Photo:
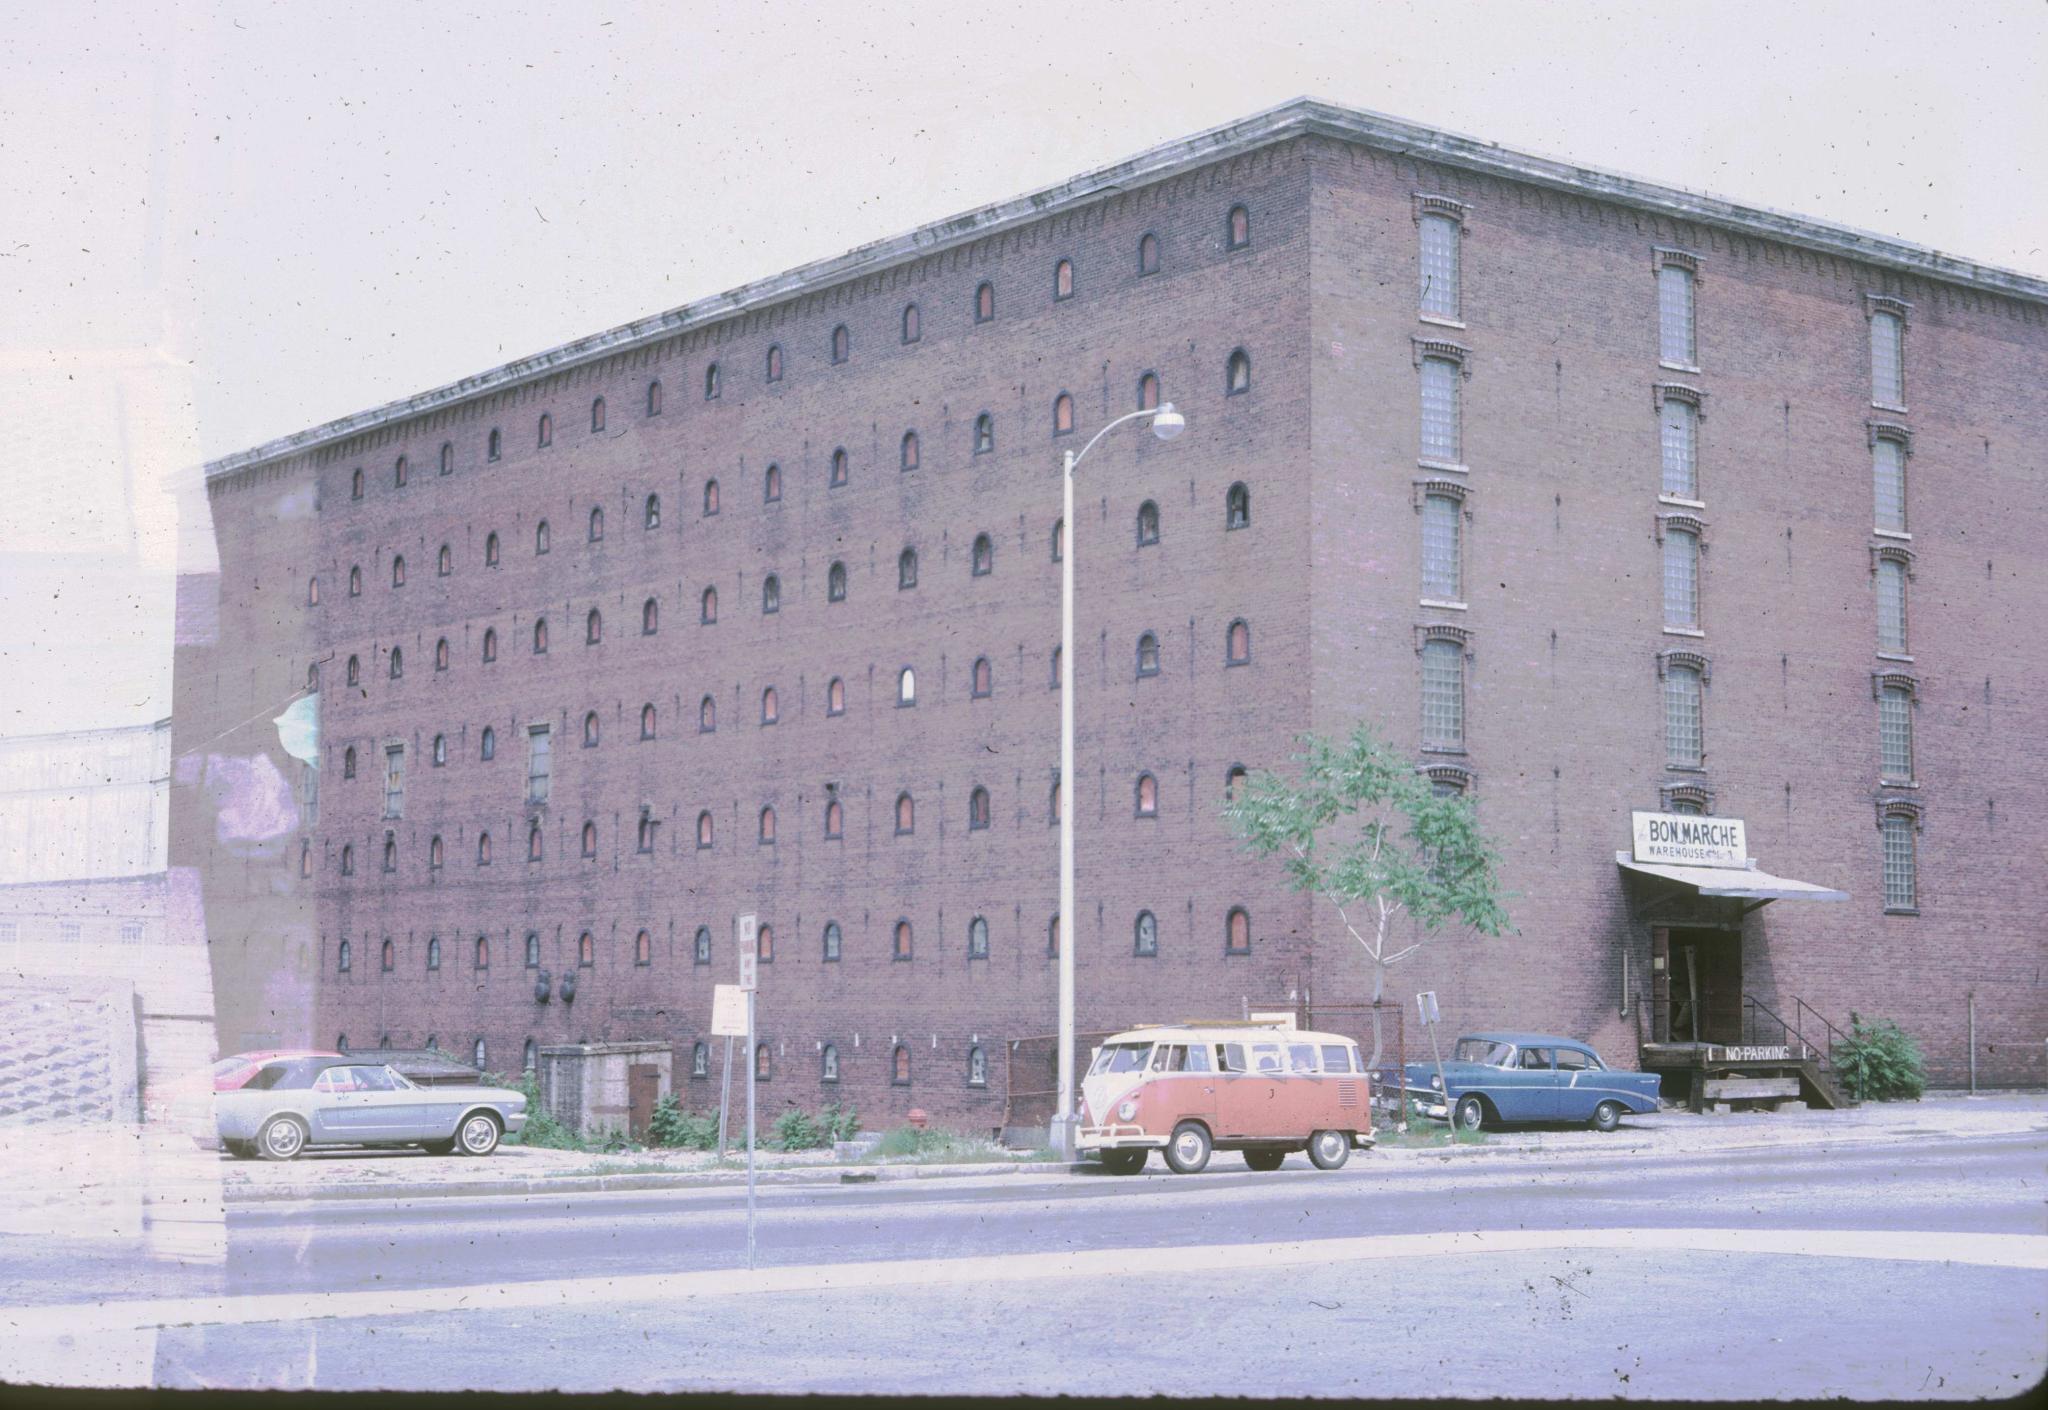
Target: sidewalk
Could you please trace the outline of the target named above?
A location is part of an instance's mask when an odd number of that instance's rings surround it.
[[[1381,1149],[1353,1154],[1350,1170],[1428,1168],[1469,1160],[1704,1156],[1740,1150],[1821,1150],[1844,1145],[1899,1144],[2033,1133],[2048,1136],[2048,1094],[1998,1094],[1975,1097],[1941,1094],[1906,1103],[1870,1104],[1849,1110],[1695,1116],[1678,1110],[1627,1119],[1616,1134],[1561,1127],[1489,1132],[1483,1145]],[[603,1155],[508,1146],[484,1160],[429,1156],[418,1152],[340,1152],[312,1155],[290,1163],[222,1161],[223,1193],[228,1203],[704,1188],[737,1185],[745,1180],[744,1150],[732,1154],[722,1167],[709,1152],[651,1150]],[[846,1163],[825,1151],[756,1154],[762,1184],[834,1184],[851,1181],[1017,1176],[1045,1181],[1072,1178],[1067,1166],[1025,1158],[964,1164]],[[1235,1158],[1221,1153],[1212,1169],[1233,1169]]]

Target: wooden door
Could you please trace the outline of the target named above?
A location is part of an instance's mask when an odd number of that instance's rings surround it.
[[[661,1095],[660,1069],[652,1064],[634,1064],[628,1070],[629,1133],[636,1140],[645,1140],[650,1126],[652,1115]]]

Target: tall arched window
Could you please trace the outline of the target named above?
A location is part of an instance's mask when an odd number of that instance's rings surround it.
[[[1160,381],[1155,373],[1147,372],[1141,376],[1138,384],[1137,405],[1140,410],[1158,409],[1160,403]]]
[[[1047,952],[1049,957],[1057,957],[1060,951],[1061,939],[1061,919],[1058,913],[1054,913],[1049,920],[1047,928]]]
[[[362,590],[362,575],[360,565],[352,565],[349,574],[349,597],[360,597]]]
[[[356,778],[357,752],[354,746],[348,746],[343,752],[343,779],[351,779]]]
[[[708,849],[713,846],[714,836],[713,818],[709,810],[703,810],[697,817],[697,846],[701,849]]]
[[[757,1043],[754,1053],[754,1068],[756,1081],[769,1081],[772,1075],[772,1051],[769,1044],[765,1041]]]
[[[313,576],[308,579],[307,601],[309,606],[318,606],[320,600],[319,581],[317,576]]]
[[[657,529],[660,524],[660,497],[656,494],[649,494],[645,500],[643,522],[646,529],[650,530]]]
[[[822,1083],[830,1084],[839,1082],[839,1057],[836,1045],[827,1043],[821,1051],[820,1079]]]
[[[971,789],[968,812],[968,824],[970,830],[988,829],[991,821],[991,807],[990,796],[986,788],[978,785]]]
[[[402,677],[403,671],[402,649],[394,645],[389,652],[388,667],[389,677],[394,680]]]
[[[1150,910],[1141,910],[1135,918],[1133,935],[1134,943],[1134,954],[1140,957],[1156,957],[1158,950],[1158,931],[1156,916]]]
[[[536,619],[532,635],[532,649],[534,654],[545,654],[548,648],[548,634],[546,618]]]
[[[905,665],[899,672],[897,693],[899,706],[909,706],[916,704],[916,681],[914,669]]]
[[[438,639],[435,650],[435,671],[440,672],[450,669],[451,649],[448,639],[444,637]]]
[[[349,940],[344,939],[339,942],[337,950],[337,966],[338,972],[348,973],[352,968],[352,945]]]
[[[430,870],[438,870],[443,867],[445,854],[443,840],[440,835],[435,835],[430,839],[429,856],[429,862]]]
[[[548,553],[550,549],[550,529],[548,521],[544,519],[537,523],[535,533],[535,555],[543,555]]]
[[[1241,765],[1232,765],[1226,773],[1225,790],[1226,802],[1235,802],[1239,800],[1242,790],[1246,787],[1248,778],[1247,770]]]
[[[1055,522],[1050,533],[1050,556],[1052,562],[1057,563],[1062,561],[1064,553],[1064,519]]]
[[[540,936],[535,932],[528,932],[525,938],[524,961],[526,969],[539,969],[542,958]]]
[[[550,413],[543,413],[540,417],[537,424],[537,446],[542,447],[551,446],[553,433],[553,421]]]
[[[473,967],[479,970],[488,969],[490,961],[490,949],[488,937],[479,934],[474,944],[473,951]]]
[[[774,958],[774,935],[771,925],[763,923],[758,926],[756,933],[756,956],[759,961],[772,963]]]
[[[778,464],[772,463],[765,468],[763,487],[763,501],[770,504],[780,502],[782,495],[782,473]]]
[[[590,428],[593,433],[603,432],[606,428],[606,403],[604,398],[600,396],[594,399],[591,406],[590,421]]]
[[[661,380],[656,379],[650,381],[646,389],[645,412],[648,417],[661,415],[663,407],[663,393]]]
[[[992,572],[993,560],[993,540],[988,533],[977,534],[972,547],[971,560],[971,576],[985,576]]]
[[[995,293],[992,283],[984,282],[977,287],[975,298],[975,322],[980,323],[991,321],[995,315]]]
[[[700,624],[714,624],[717,620],[717,593],[715,587],[706,587],[700,599]]]
[[[528,861],[533,862],[543,861],[543,831],[537,820],[529,825],[528,850]]]
[[[709,927],[699,926],[693,939],[693,963],[708,965],[712,958],[712,939]]]
[[[720,392],[720,371],[718,363],[712,362],[705,368],[703,390],[704,399],[708,401],[718,399]]]
[[[341,848],[340,863],[340,871],[342,876],[352,876],[354,872],[354,856],[352,844],[346,844]]]
[[[1071,395],[1063,391],[1056,396],[1053,411],[1053,435],[1059,436],[1071,433],[1075,425],[1074,402]]]
[[[987,1083],[987,1062],[985,1050],[980,1044],[970,1046],[968,1057],[966,1082],[971,1087],[985,1087]]]
[[[493,428],[489,433],[487,440],[487,460],[494,462],[501,458],[502,448],[502,437],[499,429]]]
[[[348,685],[353,687],[360,685],[360,660],[358,656],[352,654],[347,661],[345,677]]]
[[[472,1065],[481,1070],[487,1068],[487,1047],[485,1038],[481,1037],[475,1039],[472,1052]]]
[[[1054,300],[1059,301],[1071,298],[1074,292],[1074,272],[1071,260],[1062,258],[1058,261],[1055,268],[1054,285]]]
[[[783,353],[778,343],[767,348],[765,360],[765,380],[771,383],[778,382],[783,379]]]
[[[1226,248],[1233,250],[1245,248],[1250,245],[1249,216],[1246,206],[1239,205],[1231,207],[1226,222]]]
[[[397,844],[393,833],[387,832],[384,839],[383,858],[383,870],[388,873],[397,871]]]
[[[482,660],[487,663],[495,661],[497,657],[497,634],[494,628],[486,628],[482,639],[481,650]]]
[[[714,696],[707,694],[700,700],[700,733],[716,732],[716,704]]]
[[[987,959],[989,955],[989,926],[985,917],[977,915],[970,922],[968,933],[967,954],[969,959]]]
[[[892,958],[896,960],[910,960],[913,956],[913,934],[911,922],[907,918],[898,920],[893,930]]]
[[[1226,954],[1249,954],[1251,946],[1251,931],[1248,913],[1242,907],[1234,907],[1228,912],[1226,920]]]
[[[1251,363],[1248,355],[1242,348],[1232,351],[1228,359],[1226,370],[1226,395],[1235,395],[1249,391],[1251,384]]]
[[[395,555],[392,564],[392,587],[397,588],[405,586],[406,576],[405,558],[401,555]]]
[[[828,797],[824,813],[824,837],[828,840],[840,839],[843,835],[843,808],[837,797]]]
[[[587,615],[586,622],[586,645],[592,645],[599,644],[602,639],[602,623],[601,614],[598,609],[593,608]]]
[[[1136,521],[1136,542],[1140,547],[1158,544],[1160,533],[1160,511],[1155,501],[1145,500],[1139,508]]]
[[[764,690],[761,700],[761,724],[767,726],[777,724],[779,717],[779,698],[775,687],[771,686]]]
[[[706,481],[703,496],[703,513],[705,517],[716,516],[719,512],[719,490],[718,481],[714,478]]]
[[[1141,818],[1153,818],[1158,816],[1158,787],[1156,778],[1150,772],[1139,774],[1136,781],[1134,793],[1134,815]]]
[[[659,611],[657,599],[650,597],[643,602],[642,619],[642,635],[654,635],[658,632]]]
[[[437,937],[430,937],[426,950],[425,968],[431,972],[438,972],[441,967],[441,943]]]
[[[481,731],[480,740],[480,760],[489,761],[493,759],[495,754],[495,733],[493,729],[487,726]]]
[[[913,471],[920,467],[920,447],[918,435],[915,430],[905,431],[900,447],[900,466],[903,471]]]
[[[1248,528],[1250,521],[1250,500],[1248,488],[1242,481],[1232,484],[1226,496],[1226,530]]]
[[[1156,235],[1148,232],[1141,237],[1138,248],[1138,272],[1142,276],[1158,273],[1161,267],[1160,252],[1160,243]]]
[[[491,864],[492,848],[490,834],[486,831],[479,833],[477,849],[477,866],[486,866]]]
[[[1249,626],[1242,618],[1230,623],[1226,636],[1226,665],[1246,665],[1250,660],[1251,652]]]
[[[537,1065],[537,1046],[534,1039],[528,1038],[525,1042],[523,1050],[522,1063],[523,1070],[529,1072],[534,1071]]]
[[[899,555],[899,590],[915,588],[917,582],[917,554],[913,548],[907,547]]]
[[[847,590],[847,572],[843,562],[835,561],[829,566],[827,588],[828,602],[836,603],[845,601]]]
[[[992,452],[995,446],[992,413],[982,412],[977,417],[974,430],[974,454],[984,454]]]
[[[1141,678],[1158,675],[1160,668],[1160,659],[1158,639],[1153,632],[1148,631],[1141,634],[1138,640],[1136,650],[1136,675]]]
[[[763,581],[762,596],[762,611],[764,615],[779,613],[780,602],[780,587],[779,576],[770,573]]]
[[[835,364],[847,361],[850,354],[850,334],[845,324],[840,324],[833,329],[830,339],[830,360]]]
[[[707,1043],[698,1041],[693,1044],[691,1063],[691,1077],[697,1079],[707,1078],[709,1073],[709,1049]]]
[[[602,540],[604,536],[604,514],[601,507],[593,507],[588,518],[588,529],[587,536],[589,541],[594,543]]]
[[[454,466],[454,453],[452,443],[446,441],[440,446],[439,457],[439,473],[444,476],[452,473]]]
[[[594,821],[586,821],[583,825],[581,833],[581,856],[586,859],[594,859],[597,854],[597,829]]]
[[[826,694],[826,712],[828,717],[843,715],[845,708],[845,689],[843,679],[839,677],[833,677],[828,683]]]
[[[836,921],[828,921],[824,928],[822,940],[822,957],[825,962],[837,962],[841,959],[842,947],[842,936],[840,927]]]
[[[437,557],[437,574],[444,577],[452,574],[453,566],[452,546],[445,543],[440,546]]]
[[[647,930],[642,929],[636,933],[634,944],[634,962],[637,967],[644,967],[651,965],[652,958],[651,935]]]
[[[898,795],[895,806],[895,832],[899,835],[914,833],[914,802],[908,791]]]
[[[977,657],[971,672],[971,698],[988,698],[992,693],[992,665],[988,656]]]
[[[848,454],[843,447],[834,450],[830,464],[830,478],[829,483],[831,487],[845,486],[849,482],[850,466]]]
[[[600,724],[598,715],[594,710],[586,713],[583,722],[582,742],[584,747],[597,747],[600,736]]]
[[[487,567],[497,567],[500,562],[500,542],[499,535],[494,531],[487,535],[485,547],[485,563]]]
[[[352,472],[351,481],[351,499],[360,500],[364,497],[364,474],[361,468],[357,468]]]
[[[643,705],[640,719],[640,739],[651,740],[657,737],[657,709],[651,702]]]
[[[921,316],[918,305],[913,302],[904,307],[901,322],[901,341],[906,344],[918,342],[921,336]]]
[[[892,1085],[903,1086],[911,1086],[911,1056],[907,1046],[899,1045],[893,1049],[892,1064]]]

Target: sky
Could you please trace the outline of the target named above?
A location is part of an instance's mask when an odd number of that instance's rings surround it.
[[[1030,189],[1306,94],[1536,153],[1838,222],[2036,275],[2048,274],[2046,6],[2038,0],[1902,3],[1571,4],[1002,3],[506,4],[0,3],[0,405],[9,411],[0,474],[0,734],[147,722],[169,713],[171,593],[181,534],[169,485],[207,460]],[[201,524],[186,526],[186,563],[204,561]]]

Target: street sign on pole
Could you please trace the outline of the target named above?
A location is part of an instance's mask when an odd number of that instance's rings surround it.
[[[741,1037],[747,1034],[747,1008],[746,993],[739,985],[714,985],[714,1005],[711,1031],[714,1036]]]
[[[1440,1017],[1436,994],[1433,990],[1417,994],[1417,1001],[1421,1024],[1427,1027],[1440,1022]]]
[[[751,992],[757,987],[758,973],[758,917],[751,912],[736,917],[736,946],[739,958],[739,988]]]
[[[1447,1123],[1455,1130],[1457,1115],[1444,1074],[1437,1032],[1440,1022],[1440,1015],[1435,991],[1426,991],[1417,995],[1417,1002],[1422,1024],[1429,1035],[1437,1074],[1437,1088],[1443,1095]]]
[[[755,1265],[755,1203],[756,1087],[757,1063],[755,1052],[755,992],[749,988],[745,993],[746,1024],[747,1106],[747,1265],[751,1271]]]

